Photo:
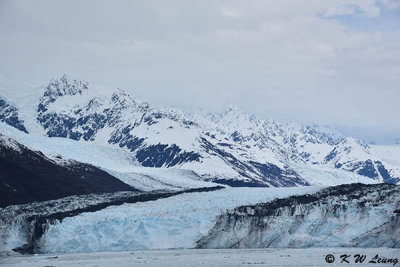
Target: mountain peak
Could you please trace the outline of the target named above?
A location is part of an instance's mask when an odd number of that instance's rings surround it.
[[[68,76],[65,73],[61,78],[57,79],[52,79],[46,89],[44,96],[48,96],[57,94],[58,96],[71,95],[82,94],[82,92],[87,90],[88,88],[88,82],[83,80],[72,79]]]
[[[47,106],[51,103],[55,102],[58,97],[69,95],[74,95],[81,94],[88,89],[88,82],[81,80],[73,80],[64,74],[61,78],[57,79],[52,79],[49,84],[46,88],[44,93],[41,99],[40,98],[40,103],[38,107],[38,112],[44,112],[47,110]]]
[[[112,93],[111,99],[114,103],[119,105],[120,106],[126,107],[130,103],[136,105],[138,101],[132,97],[122,89],[118,88],[115,92]]]
[[[369,148],[369,146],[362,141],[358,139],[356,139],[352,137],[345,137],[347,138],[343,138],[343,139],[340,143],[341,145],[348,146],[352,146],[354,147],[359,146],[365,149]]]
[[[251,114],[246,113],[236,106],[229,106],[220,112],[207,114],[208,119],[222,127],[224,127],[231,130],[256,128],[263,122],[255,116]]]

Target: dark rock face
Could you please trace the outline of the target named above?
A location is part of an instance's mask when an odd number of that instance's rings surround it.
[[[332,150],[324,159],[325,162],[328,162],[332,160],[336,157],[338,153],[336,149],[336,148]]]
[[[24,125],[24,121],[19,118],[18,109],[15,107],[6,102],[5,100],[0,97],[0,121],[5,123],[17,129],[26,133],[28,133],[28,132]]]
[[[310,184],[304,180],[294,171],[288,168],[282,169],[273,164],[267,163],[260,163],[252,161],[248,162],[262,175],[260,176],[263,177],[274,186],[278,187],[281,186],[306,186]]]
[[[397,212],[400,205],[400,186],[385,184],[369,185],[355,184],[332,187],[323,190],[315,194],[295,196],[283,199],[278,199],[268,203],[239,207],[220,216],[216,223],[207,235],[199,240],[197,244],[197,248],[252,248],[285,247],[301,248],[306,247],[336,247],[343,246],[366,247],[387,247],[400,248],[400,230],[399,217]]]
[[[148,167],[171,167],[182,163],[194,161],[199,161],[200,155],[196,153],[192,152],[188,152],[182,151],[179,147],[174,144],[172,146],[157,144],[159,145],[152,145],[141,149],[136,152],[136,158],[143,166]]]
[[[378,175],[377,171],[376,171],[374,166],[371,160],[368,160],[364,162],[360,162],[357,164],[355,164],[353,171],[357,171],[358,174],[371,178],[376,178]]]
[[[0,207],[4,207],[10,205],[28,203],[36,201],[42,201],[60,198],[73,195],[114,192],[121,191],[139,191],[134,188],[122,182],[118,179],[103,171],[93,166],[73,161],[64,162],[61,158],[59,162],[48,158],[38,151],[33,151],[11,139],[0,134]]]

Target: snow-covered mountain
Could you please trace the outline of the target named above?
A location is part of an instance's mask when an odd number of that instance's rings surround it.
[[[157,109],[146,103],[136,100],[121,90],[101,95],[89,90],[87,83],[79,81],[70,81],[65,77],[50,83],[39,103],[37,120],[43,127],[49,137],[62,137],[93,142],[113,144],[130,151],[140,165],[147,167],[175,167],[192,170],[205,179],[233,185],[266,186],[292,186],[309,184],[286,165],[278,160],[271,161],[257,158],[256,152],[245,148],[226,135],[205,123],[187,119],[182,113],[170,110]]]
[[[340,168],[348,171],[355,172],[359,174],[370,178],[379,180],[379,182],[392,183],[398,183],[400,175],[400,168],[382,160],[378,156],[374,155],[369,146],[353,138],[347,137],[349,138],[342,139],[324,159],[324,163],[336,168]]]
[[[338,132],[327,127],[321,127],[317,125],[312,126],[308,126],[293,122],[286,124],[281,124],[273,120],[261,120],[252,115],[248,115],[237,109],[230,109],[220,114],[210,114],[210,119],[220,125],[224,125],[228,130],[229,134],[235,141],[248,147],[257,147],[261,149],[263,153],[266,151],[271,152],[283,162],[292,162],[316,165],[353,172],[380,182],[395,183],[400,181],[400,169],[398,165],[394,165],[389,163],[375,155],[368,145],[351,137],[345,137]]]
[[[360,182],[369,183],[379,182],[398,183],[400,179],[400,167],[374,154],[374,150],[360,141],[342,136],[340,133],[326,127],[304,125],[296,122],[282,123],[272,120],[264,120],[245,113],[236,108],[230,108],[222,112],[205,115],[189,114],[173,109],[162,109],[153,107],[132,97],[122,90],[103,90],[84,81],[74,80],[65,76],[52,80],[38,100],[34,123],[29,120],[29,125],[37,124],[48,138],[64,138],[96,145],[110,146],[130,156],[133,165],[166,169],[176,169],[189,171],[204,180],[236,186],[295,186],[315,184],[339,184],[345,182]],[[98,166],[103,167],[101,161],[97,161]],[[16,115],[18,110],[12,109]]]

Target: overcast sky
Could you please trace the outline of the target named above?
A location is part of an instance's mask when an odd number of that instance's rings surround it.
[[[334,126],[346,134],[381,143],[393,143],[396,137],[400,137],[400,0],[267,0],[219,1],[215,0],[71,1],[37,1],[0,0],[0,73],[21,79],[33,85],[46,84],[50,78],[59,76],[64,73],[106,86],[123,88],[138,98],[154,104],[176,106],[185,108],[200,107],[213,111],[228,105],[235,105],[247,112],[284,121],[297,120],[308,123],[314,122]]]

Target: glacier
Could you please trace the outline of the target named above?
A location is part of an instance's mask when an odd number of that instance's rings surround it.
[[[238,207],[221,215],[209,233],[197,242],[197,248],[296,248],[319,247],[379,247],[400,248],[400,186],[385,184],[372,185],[351,184],[327,188],[315,193],[275,200],[270,202]]]
[[[40,252],[44,253],[57,252],[79,252],[112,251],[154,249],[187,248],[195,248],[195,242],[210,230],[220,213],[240,205],[266,202],[278,197],[285,197],[297,194],[317,192],[321,187],[300,187],[298,188],[228,188],[211,192],[191,193],[183,194],[168,198],[154,201],[110,207],[93,213],[84,213],[77,216],[65,219],[61,222],[50,225],[47,232],[42,238],[42,244]]]

